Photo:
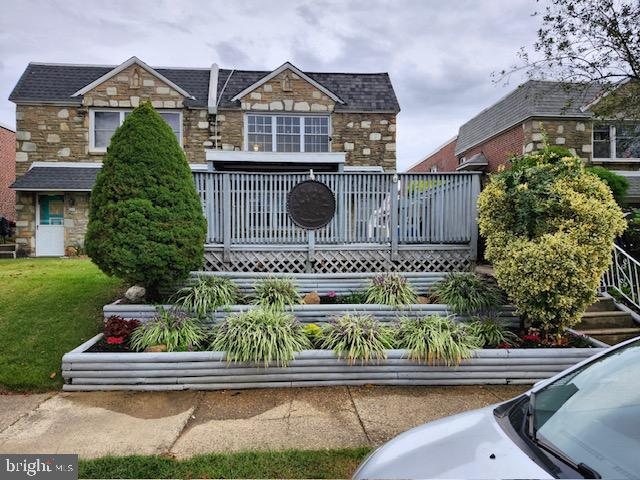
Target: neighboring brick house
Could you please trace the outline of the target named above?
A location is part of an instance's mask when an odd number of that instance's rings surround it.
[[[461,126],[457,137],[410,168],[411,172],[478,170],[493,172],[501,165],[507,165],[510,157],[542,148],[545,137],[549,145],[561,146],[570,150],[590,164],[603,166],[617,171],[628,178],[632,184],[629,192],[631,201],[640,201],[640,123],[625,121],[604,121],[595,119],[591,109],[597,103],[599,88],[578,86],[572,89],[558,82],[540,81],[528,81]]]
[[[396,116],[400,110],[388,73],[304,73],[288,62],[271,72],[221,69],[215,64],[209,69],[173,68],[153,68],[134,57],[118,66],[69,65],[30,63],[9,97],[16,105],[16,180],[13,186],[17,194],[17,240],[22,255],[68,255],[82,248],[87,221],[89,195],[112,135],[131,109],[149,100],[173,129],[193,169],[208,162],[214,170],[239,171],[322,171],[365,170],[394,171],[396,167]]]
[[[0,217],[4,217],[13,221],[15,220],[15,192],[9,187],[15,179],[15,165],[16,141],[14,129],[0,122]]]

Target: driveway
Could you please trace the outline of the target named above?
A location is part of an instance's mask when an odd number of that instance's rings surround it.
[[[365,386],[361,387],[340,387],[193,392],[151,393],[117,392],[63,393],[48,395],[0,395],[0,453],[77,453],[85,459],[108,455],[161,454],[184,458],[201,453],[258,450],[313,449],[377,446],[399,433],[424,422],[509,399],[528,389],[523,386],[406,387]]]

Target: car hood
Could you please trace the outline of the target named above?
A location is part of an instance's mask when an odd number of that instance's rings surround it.
[[[445,418],[419,426],[400,435],[376,450],[360,467],[353,476],[357,479],[442,478],[472,478],[476,479],[493,478],[529,478],[544,479],[553,478],[550,474],[535,463],[511,440],[497,423],[493,414],[496,405]]]

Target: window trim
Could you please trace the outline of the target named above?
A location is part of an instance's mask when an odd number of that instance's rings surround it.
[[[271,123],[272,147],[271,152],[280,153],[332,153],[332,119],[330,114],[322,114],[314,113],[298,114],[300,113],[292,114],[268,113],[246,112],[244,116],[243,125],[243,151],[251,151],[248,139],[248,116],[262,116],[271,117]],[[277,149],[277,117],[293,117],[300,118],[300,152],[279,152]],[[327,136],[328,142],[328,148],[327,152],[305,152],[305,118],[326,118],[328,121],[328,132]]]
[[[614,121],[610,123],[606,122],[594,122],[592,126],[592,157],[594,161],[609,162],[613,161],[622,162],[636,162],[640,161],[640,157],[617,157],[616,136],[616,126]],[[609,127],[609,157],[595,157],[595,142],[594,140],[596,123],[606,125]]]
[[[91,108],[89,111],[89,153],[106,153],[107,147],[95,147],[95,112],[106,112],[119,113],[120,117],[120,121],[119,126],[121,126],[124,121],[125,113],[133,111],[133,108],[128,109],[108,108]],[[158,113],[179,113],[179,138],[178,138],[180,146],[183,147],[183,142],[184,130],[183,119],[184,119],[182,110],[176,109],[157,109]]]

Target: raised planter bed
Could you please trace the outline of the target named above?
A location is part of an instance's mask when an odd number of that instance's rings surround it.
[[[453,315],[446,304],[415,304],[400,308],[376,304],[318,304],[316,305],[297,305],[292,308],[291,312],[298,320],[304,323],[317,323],[326,322],[333,318],[349,313],[354,313],[370,315],[381,322],[392,322],[402,317],[412,318],[433,315]],[[140,304],[128,304],[116,302],[103,307],[103,312],[105,319],[114,315],[129,319],[137,319],[143,322],[156,315],[159,306]],[[232,313],[249,310],[252,305],[232,305],[216,312],[209,317],[209,323],[216,323]],[[505,306],[502,310],[500,317],[506,327],[517,327],[520,319],[514,315],[513,307]],[[171,305],[162,305],[167,310]]]
[[[228,363],[224,352],[101,353],[86,352],[103,337],[99,334],[64,356],[62,362],[62,372],[65,383],[63,391],[115,390],[141,390],[150,391],[173,390],[207,390],[373,384],[384,385],[455,385],[478,384],[530,384],[547,378],[601,351],[597,348],[514,349],[478,350],[473,352],[473,357],[456,366],[427,365],[409,360],[407,350],[388,350],[388,359],[377,362],[348,364],[345,360],[338,359],[332,351],[320,350],[307,350],[298,353],[288,367],[266,367],[250,364]]]

